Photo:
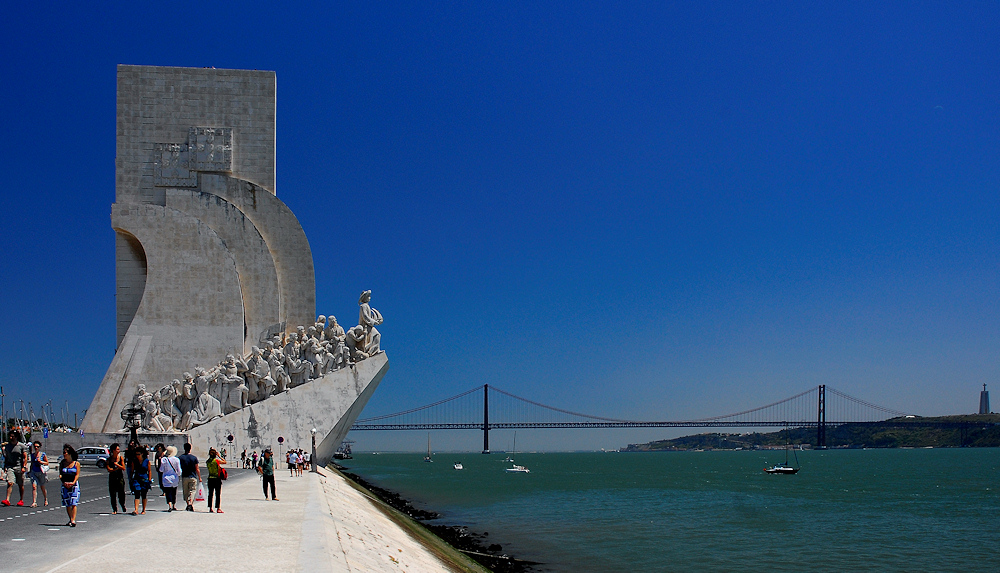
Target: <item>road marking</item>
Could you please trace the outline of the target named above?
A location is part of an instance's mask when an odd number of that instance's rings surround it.
[[[11,541],[16,541],[14,542],[21,541],[25,541],[25,539],[23,538],[12,538]]]
[[[83,520],[78,520],[77,523],[87,523],[87,521]]]
[[[60,529],[58,528],[48,528],[49,531],[60,531]]]

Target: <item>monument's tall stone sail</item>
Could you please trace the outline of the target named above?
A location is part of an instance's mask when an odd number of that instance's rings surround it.
[[[274,72],[122,65],[118,67],[116,193],[110,220],[116,236],[117,351],[81,426],[85,432],[111,432],[122,428],[121,409],[134,400],[141,385],[154,391],[198,367],[218,365],[229,355],[252,360],[252,351],[286,344],[285,334],[316,321],[314,270],[310,245],[294,214],[277,198],[275,182],[276,80]],[[212,382],[211,394],[218,398],[220,414],[231,414],[226,393],[236,388],[235,375],[232,384]],[[316,351],[332,357],[336,340],[327,340],[320,334]],[[342,350],[346,358],[335,363],[355,370],[354,358],[369,358]],[[281,418],[275,405],[256,407],[274,419]],[[309,349],[303,328],[297,334],[305,353]],[[274,377],[284,376],[288,366],[278,365]],[[324,376],[330,368],[309,370],[316,377]],[[198,396],[186,398],[188,410],[194,408]],[[267,349],[261,360],[275,362]],[[376,384],[386,368],[377,368]],[[358,396],[367,388],[367,381],[357,389]],[[278,394],[286,389],[279,379]]]

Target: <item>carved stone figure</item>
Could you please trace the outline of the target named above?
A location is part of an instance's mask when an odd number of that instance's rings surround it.
[[[298,341],[299,338],[297,333],[291,333],[289,336],[289,341],[284,347],[283,352],[285,359],[285,369],[290,378],[289,387],[295,387],[305,382],[307,374],[307,370],[310,366],[309,362],[301,358],[301,346]]]
[[[359,313],[359,325],[363,327],[365,334],[365,340],[363,350],[369,357],[380,352],[380,333],[375,327],[383,323],[383,317],[378,311],[370,306],[371,290],[366,290],[361,295],[359,299],[360,312]]]
[[[206,387],[205,391],[200,394],[195,409],[192,411],[194,414],[190,427],[192,428],[206,423],[223,416],[220,402],[214,397],[209,394]]]
[[[176,405],[176,390],[179,385],[179,381],[175,379],[172,383],[165,386],[158,391],[156,396],[160,411],[160,414],[168,417],[170,421],[169,426],[172,429],[180,420],[181,414]]]
[[[327,319],[327,325],[323,332],[323,336],[324,340],[331,341],[338,340],[343,342],[345,334],[344,330],[337,322],[336,318],[332,315]]]
[[[182,417],[179,429],[185,430],[190,428],[193,421],[197,419],[195,411],[198,395],[196,391],[194,377],[188,372],[183,373],[184,382],[182,383],[183,397]]]
[[[248,393],[247,387],[243,378],[238,375],[237,361],[232,354],[228,354],[226,358],[220,365],[220,373],[218,379],[221,385],[221,390],[218,396],[222,405],[223,413],[227,414],[242,408],[245,404],[246,398],[243,396]]]
[[[351,362],[357,362],[368,358],[368,354],[364,351],[365,337],[365,333],[364,329],[360,324],[347,330],[346,335],[346,345],[349,351]]]
[[[280,350],[275,349],[268,358],[268,362],[270,369],[270,376],[276,383],[275,393],[280,393],[286,390],[290,384],[290,378],[284,368],[284,358]]]
[[[303,356],[311,365],[307,372],[308,378],[316,378],[322,375],[325,364],[324,349],[319,339],[315,336],[316,332],[315,327],[309,327],[309,333],[310,335],[303,347]]]
[[[251,357],[246,361],[247,370],[244,377],[246,381],[249,393],[249,398],[250,402],[255,402],[266,397],[265,390],[265,385],[261,383],[265,377],[269,376],[269,366],[263,358],[261,351],[258,347],[254,346],[251,349]]]
[[[350,352],[346,344],[346,335],[344,330],[337,322],[335,317],[332,315],[328,317],[327,326],[324,332],[324,340],[328,343],[326,348],[330,356],[330,362],[326,371],[330,371],[341,368],[347,365],[351,358]]]
[[[228,396],[228,409],[230,412],[245,408],[249,402],[249,391],[244,379],[236,377],[234,385],[231,385]]]

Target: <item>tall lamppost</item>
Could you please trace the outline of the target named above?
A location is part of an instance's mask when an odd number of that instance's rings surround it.
[[[316,437],[317,429],[313,428],[311,431],[312,443],[312,451],[310,460],[311,462],[311,473],[317,473],[316,446]]]

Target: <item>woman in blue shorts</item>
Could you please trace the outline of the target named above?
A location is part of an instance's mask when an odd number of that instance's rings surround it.
[[[69,519],[68,526],[72,527],[76,527],[76,517],[80,496],[80,487],[78,482],[80,475],[80,465],[77,452],[71,445],[65,444],[63,448],[63,458],[60,462],[60,466],[59,475],[62,486],[61,490],[62,498],[62,505],[66,508]]]
[[[135,451],[132,473],[131,487],[135,498],[134,504],[135,508],[131,515],[144,515],[146,512],[147,500],[147,494],[151,487],[151,466],[145,446],[139,446]],[[139,507],[141,499],[142,511],[139,513]]]

